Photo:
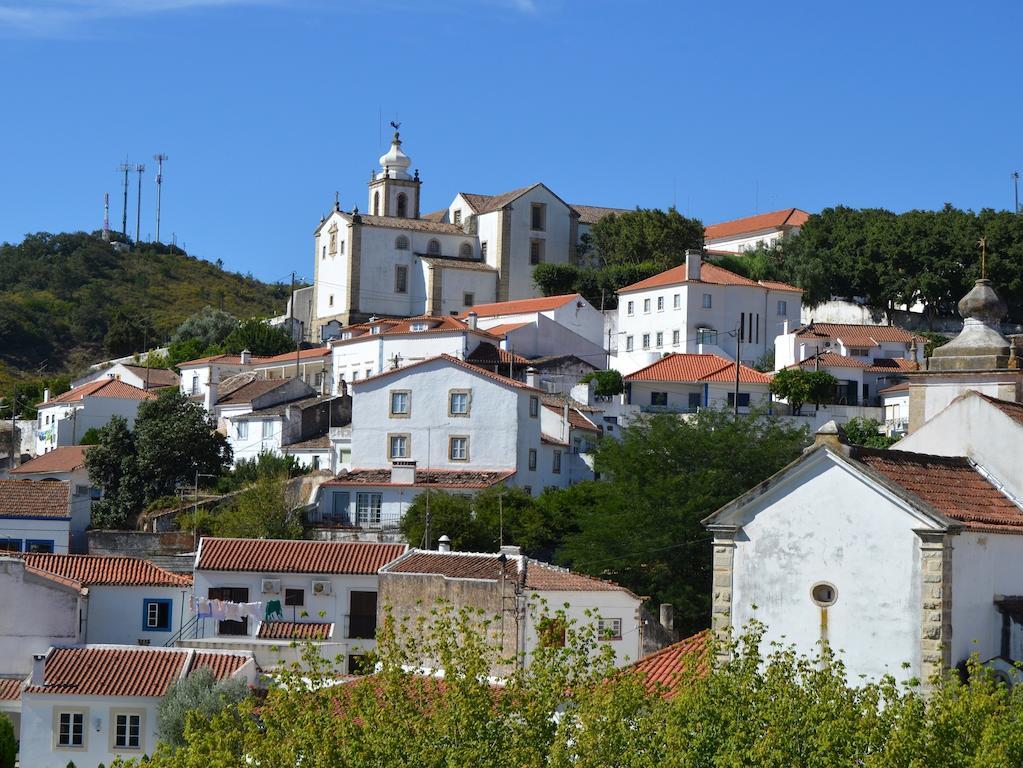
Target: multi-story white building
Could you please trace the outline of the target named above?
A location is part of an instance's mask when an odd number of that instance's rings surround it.
[[[906,360],[919,366],[923,364],[926,339],[907,330],[894,326],[823,323],[811,322],[805,325],[785,327],[774,340],[776,371],[824,353],[851,358],[870,366],[877,360]]]
[[[156,398],[153,393],[114,378],[103,378],[75,388],[50,399],[48,389],[44,395],[44,401],[37,406],[38,415],[35,454],[40,455],[61,446],[77,445],[87,430],[103,428],[114,415],[125,417],[129,427],[133,425],[141,402]]]
[[[580,235],[599,217],[615,210],[567,204],[541,182],[498,195],[458,193],[445,209],[426,215],[420,211],[421,180],[417,170],[410,174],[411,160],[402,149],[397,131],[388,152],[380,158],[380,168],[369,180],[367,211],[342,211],[339,201],[315,230],[314,329],[336,320],[341,326],[366,321],[371,315],[400,317],[458,314],[477,304],[538,296],[532,277],[533,268],[540,263],[575,263]]]
[[[351,471],[321,486],[320,518],[346,527],[395,529],[409,504],[426,488],[471,492],[504,482],[525,488],[536,495],[549,486],[561,487],[592,477],[592,472],[568,459],[576,437],[553,418],[545,434],[543,398],[547,395],[533,384],[524,383],[480,368],[451,356],[443,355],[354,383]]]
[[[710,353],[734,360],[738,344],[742,363],[752,367],[773,349],[775,336],[798,323],[802,290],[784,283],[752,280],[703,260],[700,251],[687,251],[685,263],[619,290],[617,321],[618,343],[612,366],[626,375],[654,362],[666,353]]]
[[[775,245],[783,239],[799,232],[801,227],[808,219],[810,214],[797,208],[788,208],[781,210],[728,221],[710,225],[705,228],[704,243],[707,250],[731,252],[742,252]]]
[[[157,707],[172,684],[201,668],[208,668],[218,680],[240,678],[250,685],[258,683],[258,669],[250,654],[238,652],[203,652],[174,648],[143,648],[120,645],[93,645],[88,647],[52,648],[36,657],[31,674],[21,685],[20,763],[35,768],[64,768],[70,764],[81,766],[109,765],[116,759],[140,759],[156,750]]]
[[[172,370],[161,368],[148,368],[143,365],[119,362],[109,367],[91,371],[87,374],[73,381],[71,387],[78,387],[96,381],[107,379],[116,379],[139,388],[149,390],[160,389],[168,387],[177,387],[179,383],[179,376]]]
[[[406,545],[356,542],[229,539],[208,537],[201,539],[195,562],[194,591],[196,598],[216,599],[236,604],[259,603],[259,619],[248,617],[233,619],[200,618],[194,611],[178,644],[207,650],[241,648],[252,652],[260,666],[269,667],[298,660],[299,650],[287,647],[291,641],[315,641],[325,659],[345,658],[345,671],[356,672],[365,653],[376,648],[378,569],[405,553]]]

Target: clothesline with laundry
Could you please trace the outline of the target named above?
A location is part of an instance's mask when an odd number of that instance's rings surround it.
[[[190,599],[190,610],[195,613],[199,619],[210,618],[217,620],[225,620],[240,621],[250,618],[258,621],[263,619],[263,602],[241,603],[193,596]]]

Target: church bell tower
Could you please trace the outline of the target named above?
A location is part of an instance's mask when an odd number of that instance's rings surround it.
[[[391,125],[395,130],[389,151],[379,158],[381,169],[372,174],[369,187],[368,214],[378,216],[418,219],[420,215],[420,180],[418,170],[412,176],[408,172],[412,160],[402,151],[399,131],[400,123],[391,121]]]

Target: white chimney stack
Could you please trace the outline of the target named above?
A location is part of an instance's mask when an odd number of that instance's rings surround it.
[[[442,535],[438,541],[438,552],[450,552],[451,550],[450,538],[446,535]]]
[[[533,368],[531,367],[526,370],[526,382],[529,387],[539,388],[539,379],[538,372]]]
[[[402,485],[414,485],[416,477],[416,467],[417,465],[415,461],[393,461],[391,472],[391,484]]]
[[[49,388],[45,388],[43,392],[43,402],[45,403],[49,402],[50,398],[50,390]]]
[[[514,545],[504,545],[500,547],[500,553],[508,557],[517,557],[521,555],[521,547]]]
[[[251,352],[247,349],[243,349],[240,354],[240,363],[243,365],[247,365],[251,363]]]
[[[474,331],[477,330],[478,318],[478,314],[474,311],[470,311],[467,316],[467,325],[469,329]]]
[[[688,249],[685,251],[686,259],[686,281],[699,281],[700,277],[702,261],[702,252],[697,249]]]
[[[660,623],[664,629],[671,633],[674,633],[674,625],[673,604],[667,603],[661,603],[659,609],[660,614],[659,619]]]
[[[44,670],[46,654],[33,654],[33,664],[30,682],[31,686],[44,686]]]

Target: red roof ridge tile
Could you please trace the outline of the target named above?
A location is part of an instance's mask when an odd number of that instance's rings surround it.
[[[145,559],[113,555],[34,553],[22,554],[27,566],[87,586],[105,585],[110,586],[158,586],[181,587],[191,585],[191,577],[168,571]]]
[[[704,630],[689,637],[680,640],[638,660],[626,668],[627,672],[641,675],[645,686],[650,693],[659,692],[666,698],[671,698],[677,693],[679,684],[683,681],[680,676],[683,672],[690,671],[701,677],[709,673],[710,667],[709,649],[711,638],[710,630]]]
[[[561,307],[573,300],[586,301],[577,291],[573,293],[489,303],[475,305],[459,313],[458,318],[466,317],[470,312],[474,312],[480,317],[496,317],[537,312],[547,311]]]
[[[792,207],[717,223],[706,226],[704,236],[706,240],[718,239],[755,232],[759,230],[786,227],[799,227],[807,221],[810,214],[797,208]]]
[[[156,394],[114,378],[102,378],[76,387],[45,402],[37,404],[37,408],[42,408],[79,401],[86,397],[98,397],[124,399],[145,400],[156,399]]]

